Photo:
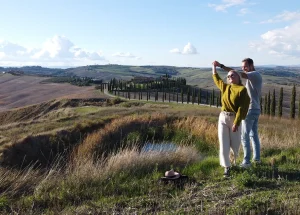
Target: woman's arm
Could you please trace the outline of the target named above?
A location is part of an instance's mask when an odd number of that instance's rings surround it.
[[[235,70],[229,67],[226,67],[226,66],[222,64],[217,61],[214,61],[214,65],[215,65],[219,67],[228,72],[232,70]]]
[[[212,73],[213,75],[218,74],[216,70],[216,66],[213,62],[212,69]]]
[[[216,62],[215,60],[212,64],[212,69],[213,79],[216,86],[220,89],[222,93],[225,91],[226,87],[227,83],[226,85],[221,78],[219,76],[216,69],[216,63],[214,62]]]

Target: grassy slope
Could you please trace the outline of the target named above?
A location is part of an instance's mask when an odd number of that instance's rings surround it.
[[[68,131],[74,128],[78,129],[76,133],[84,132],[85,128],[89,128],[87,135],[94,131],[102,138],[114,138],[114,133],[109,133],[122,124],[126,117],[134,119],[158,116],[165,120],[165,125],[157,128],[161,133],[164,140],[172,141],[187,145],[173,153],[153,155],[146,155],[140,154],[133,148],[118,152],[105,161],[101,160],[96,162],[88,156],[84,159],[75,159],[67,165],[65,169],[61,169],[61,165],[51,166],[51,170],[27,169],[20,170],[0,167],[0,191],[0,213],[5,214],[14,212],[23,214],[60,213],[64,214],[111,213],[129,214],[134,213],[158,213],[221,214],[226,213],[230,214],[259,213],[292,213],[296,214],[300,208],[298,197],[300,187],[298,180],[300,176],[298,167],[300,162],[298,134],[300,130],[298,120],[291,121],[287,119],[274,119],[262,116],[260,122],[260,134],[262,141],[262,152],[263,164],[244,171],[238,168],[233,168],[231,180],[223,180],[222,171],[218,163],[216,128],[219,109],[192,105],[130,102],[115,104],[117,101],[98,103],[70,103],[62,100],[56,107],[49,111],[36,112],[35,117],[23,119],[18,117],[7,119],[1,126],[1,133],[6,139],[6,143],[10,143],[19,132],[23,136],[52,135],[54,145],[64,139],[58,138],[61,130]],[[190,177],[190,182],[183,187],[177,187],[171,184],[165,185],[158,182],[164,171],[173,168]],[[143,137],[144,133],[139,133],[137,128],[136,132],[131,132],[124,143],[129,144]],[[18,109],[13,115],[18,116]],[[89,125],[93,124],[100,125],[95,127]],[[148,128],[153,132],[156,128]],[[242,153],[239,158],[241,162]],[[172,120],[176,116],[177,120]]]
[[[262,142],[262,150],[263,164],[244,171],[234,167],[231,180],[222,180],[222,171],[218,163],[216,128],[219,109],[214,108],[172,104],[129,102],[117,104],[113,101],[103,102],[62,100],[52,109],[42,108],[52,106],[56,101],[14,110],[10,113],[6,112],[0,115],[1,120],[0,133],[0,151],[11,150],[13,156],[6,158],[20,162],[24,167],[25,159],[19,159],[24,153],[33,156],[32,152],[37,142],[46,143],[51,147],[57,144],[81,144],[86,137],[95,132],[112,129],[115,125],[111,121],[133,116],[152,116],[157,113],[167,117],[164,125],[154,132],[162,132],[162,139],[179,143],[186,143],[187,147],[167,156],[163,154],[149,156],[140,154],[132,148],[118,153],[104,161],[93,162],[93,158],[75,159],[76,163],[68,163],[64,160],[49,169],[13,169],[0,166],[0,213],[41,214],[56,214],[119,213],[123,214],[142,213],[163,213],[218,214],[242,214],[247,213],[280,214],[285,213],[298,214],[300,206],[298,201],[300,188],[298,181],[300,177],[299,168],[300,163],[298,134],[300,129],[298,120],[279,119],[262,116],[260,120],[260,135]],[[171,185],[163,185],[157,182],[166,170],[172,167],[190,177],[190,182],[183,187],[178,187]],[[187,77],[188,82],[197,84],[202,79],[206,88],[211,82],[210,70],[183,68],[179,72]],[[273,85],[274,81],[289,80],[285,78],[263,76],[270,84],[263,85],[266,93],[275,86],[277,93],[281,85]],[[126,143],[130,144],[143,137],[143,133],[130,132]],[[122,68],[116,67],[114,72],[124,75]],[[105,138],[114,137],[114,133],[104,132]],[[145,68],[135,67],[131,70],[143,72]],[[291,86],[284,86],[287,92],[291,91]],[[47,156],[40,149],[38,155]],[[178,117],[178,121],[171,120],[174,116]],[[130,70],[124,77],[132,74]],[[199,161],[197,152],[201,154]],[[241,161],[242,153],[238,159]],[[36,158],[43,160],[42,156]]]

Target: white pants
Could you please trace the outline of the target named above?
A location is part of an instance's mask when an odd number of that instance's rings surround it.
[[[218,135],[220,147],[220,151],[219,155],[220,161],[220,165],[224,167],[229,167],[231,166],[230,161],[230,148],[232,149],[234,156],[234,160],[235,162],[237,156],[238,156],[239,149],[241,142],[241,130],[239,125],[238,130],[239,131],[233,132],[232,129],[233,123],[235,118],[235,114],[228,115],[230,114],[228,112],[224,112],[222,111],[219,116],[218,129]]]

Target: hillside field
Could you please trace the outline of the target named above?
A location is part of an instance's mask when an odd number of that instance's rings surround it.
[[[8,74],[0,74],[0,112],[16,108],[39,103],[54,99],[61,98],[95,98],[99,97],[92,86],[88,87],[79,87],[68,84],[46,83],[40,83],[48,78],[43,77],[33,76],[16,76]]]
[[[0,74],[0,214],[300,214],[300,194],[300,144],[299,139],[300,127],[299,118],[292,120],[288,118],[289,105],[292,83],[297,84],[297,92],[300,92],[297,78],[270,76],[264,75],[264,94],[275,89],[278,94],[280,87],[284,87],[284,97],[285,115],[281,118],[262,115],[259,122],[259,132],[262,145],[262,164],[253,164],[248,170],[233,165],[230,178],[223,178],[223,168],[219,166],[217,127],[219,108],[200,105],[133,100],[129,101],[118,97],[112,97],[95,89],[95,86],[81,87],[68,84],[44,83],[45,77],[25,74],[21,75]],[[189,84],[201,82],[208,88],[212,88],[211,71],[187,68],[178,71],[171,68],[170,71],[187,78]],[[164,183],[161,179],[165,172],[171,168],[189,178],[178,183]],[[173,144],[173,148],[148,151],[143,150],[148,143],[155,144]],[[149,67],[144,67],[155,77],[160,69],[154,72]],[[241,147],[237,163],[242,161],[243,153]],[[126,78],[130,78],[133,68],[127,74],[120,72]],[[220,71],[221,77],[227,74]],[[138,72],[144,71],[142,66]],[[285,85],[281,80],[287,81]]]

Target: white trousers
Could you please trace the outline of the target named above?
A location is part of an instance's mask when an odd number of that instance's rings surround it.
[[[238,130],[239,131],[233,132],[232,129],[233,123],[235,118],[235,114],[229,115],[228,111],[227,113],[222,111],[219,116],[218,127],[218,135],[220,147],[219,157],[220,159],[220,165],[224,167],[229,167],[231,166],[230,161],[230,149],[232,149],[234,157],[234,162],[235,162],[238,155],[239,149],[241,142],[241,129],[239,125]]]

